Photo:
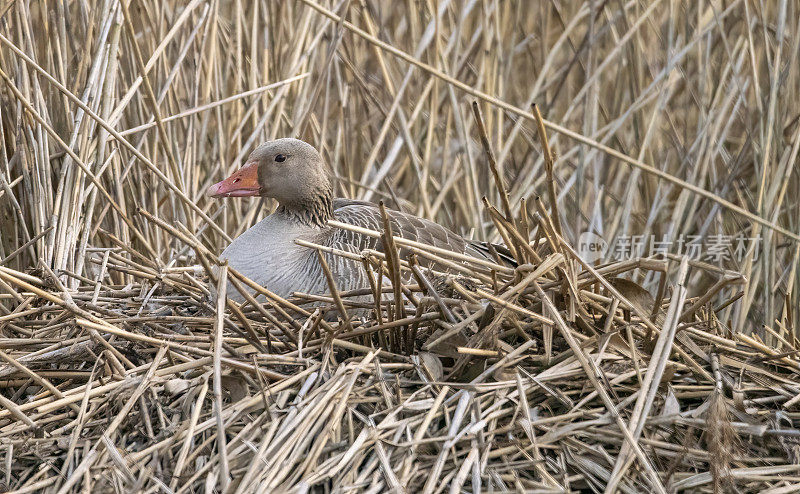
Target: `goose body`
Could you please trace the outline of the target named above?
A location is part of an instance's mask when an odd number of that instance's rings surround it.
[[[280,296],[286,297],[297,291],[308,293],[319,293],[324,291],[326,281],[318,260],[314,258],[313,250],[295,244],[296,239],[314,240],[321,229],[299,224],[280,214],[272,214],[254,225],[237,238],[220,254],[220,258],[227,260],[230,267]],[[229,298],[243,303],[244,297],[229,283],[227,290]]]
[[[384,250],[380,240],[374,237],[330,226],[326,222],[330,219],[377,231],[383,230],[382,218],[378,206],[367,202],[332,197],[330,180],[321,158],[312,146],[296,139],[281,139],[263,144],[253,152],[244,167],[209,189],[209,195],[220,197],[259,195],[278,199],[279,208],[235,239],[220,255],[235,270],[280,296],[287,297],[296,292],[318,294],[328,292],[328,283],[315,250],[295,243],[299,239],[346,252],[359,253],[366,249]],[[492,259],[485,244],[467,240],[434,222],[398,211],[387,210],[393,235],[483,259]],[[361,262],[324,252],[338,289],[344,291],[369,287],[369,282]],[[227,290],[228,297],[239,302],[246,300],[230,283]]]

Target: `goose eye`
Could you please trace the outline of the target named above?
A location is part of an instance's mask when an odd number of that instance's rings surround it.
[[[279,154],[275,156],[274,160],[277,162],[283,162],[286,160],[286,156],[282,154]]]

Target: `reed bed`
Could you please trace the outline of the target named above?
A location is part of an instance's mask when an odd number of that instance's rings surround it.
[[[794,1],[511,2],[153,1],[16,2],[0,2],[0,480],[11,492],[729,492],[794,492],[800,489],[798,294],[800,151],[800,13]],[[209,200],[204,189],[239,166],[258,142],[281,136],[298,136],[319,148],[334,172],[339,195],[370,200],[439,221],[464,235],[505,244],[514,262],[481,261],[373,231],[387,249],[357,255],[376,283],[362,291],[278,297],[216,259],[224,245],[271,211],[273,205],[260,199]],[[708,257],[670,249],[587,259],[582,240],[587,232],[607,240],[639,235],[646,239],[754,239],[743,252]],[[257,295],[241,305],[210,292],[225,293],[227,282]]]

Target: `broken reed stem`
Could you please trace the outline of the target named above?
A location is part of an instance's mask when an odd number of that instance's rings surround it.
[[[327,281],[329,292],[333,298],[340,315],[341,324],[339,328],[337,328],[336,332],[329,335],[331,339],[335,338],[344,327],[345,332],[353,331],[350,323],[350,319],[341,297],[333,275],[329,266],[323,254],[320,250],[316,250],[317,256]]]
[[[494,178],[495,184],[499,194],[505,217],[510,222],[514,222],[514,217],[510,205],[507,192],[504,181],[498,169],[492,149],[486,131],[479,107],[477,101],[472,101],[472,108],[473,114],[484,151],[488,164]]]
[[[554,170],[554,160],[547,136],[545,125],[537,105],[533,103],[532,108],[532,114],[534,115],[536,123],[544,160],[547,186],[551,207],[552,214],[550,216],[553,223],[555,232],[562,237],[563,234],[560,219],[560,214],[558,206],[558,199],[555,185]]]
[[[393,289],[395,303],[393,307],[395,311],[395,319],[401,319],[405,318],[405,305],[403,299],[401,286],[402,282],[398,251],[395,245],[391,223],[387,211],[382,201],[379,205],[383,224],[383,231],[381,235],[381,240],[386,257],[386,266]],[[397,333],[398,338],[395,342],[396,348],[402,346],[399,337],[402,333]],[[382,272],[378,274],[382,277]]]
[[[223,321],[227,296],[228,267],[227,262],[223,262],[219,265],[217,291],[216,316],[214,324],[213,355],[213,391],[215,403],[214,409],[217,425],[217,444],[222,471],[219,479],[222,491],[226,490],[230,481],[229,476],[230,468],[228,462],[227,444],[224,421],[222,417],[223,408],[221,366],[222,346],[224,339],[223,329],[225,325]]]

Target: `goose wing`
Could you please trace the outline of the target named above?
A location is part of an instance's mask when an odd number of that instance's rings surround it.
[[[482,259],[494,260],[487,243],[466,239],[446,228],[432,221],[399,211],[387,209],[393,235],[406,239]],[[381,232],[383,230],[383,223],[379,207],[369,202],[336,198],[333,202],[334,220]],[[349,251],[361,251],[365,249],[383,250],[382,241],[378,238],[334,227],[330,239],[330,246]],[[495,250],[502,256],[508,252],[503,246],[495,246]],[[401,248],[400,253],[401,257],[407,257],[408,251]],[[506,263],[514,259],[504,259]]]

